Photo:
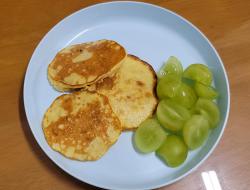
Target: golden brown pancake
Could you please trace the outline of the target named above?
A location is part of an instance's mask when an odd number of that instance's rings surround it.
[[[114,41],[110,40],[100,40],[98,41],[92,42],[74,45],[65,48],[58,52],[53,60],[48,67],[48,78],[54,88],[60,91],[67,91],[71,89],[79,88],[83,88],[98,81],[99,80],[112,75],[116,73],[126,56],[126,51],[121,45]]]
[[[103,156],[112,144],[116,142],[121,132],[121,125],[119,120],[112,110],[107,97],[104,96],[97,93],[93,93],[86,91],[81,92],[76,92],[58,97],[51,105],[46,112],[44,116],[42,125],[43,127],[44,134],[49,145],[55,150],[69,158],[80,160],[96,160]]]
[[[104,95],[108,97],[111,106],[114,112],[118,117],[124,130],[137,128],[143,121],[152,115],[157,105],[157,99],[155,93],[156,82],[157,80],[156,75],[152,67],[147,63],[141,60],[137,57],[132,55],[128,55],[121,66],[118,72],[114,77],[110,78],[106,78],[95,86],[97,92]]]

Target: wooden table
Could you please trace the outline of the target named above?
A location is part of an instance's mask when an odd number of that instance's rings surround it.
[[[89,5],[104,1],[76,0],[58,0],[54,1],[46,0],[41,1],[35,0],[0,0],[0,87],[1,91],[0,98],[0,189],[91,189],[97,189],[75,179],[64,172],[49,160],[36,142],[29,128],[23,108],[22,85],[26,68],[33,51],[43,36],[58,22],[66,16]],[[223,137],[218,146],[209,158],[195,172],[174,184],[163,188],[173,190],[188,190],[205,189],[201,174],[203,172],[215,170],[223,190],[249,190],[250,182],[250,70],[250,1],[246,0],[237,1],[229,0],[212,0],[208,1],[192,0],[158,0],[156,1],[147,1],[172,10],[188,19],[205,33],[215,46],[223,59],[229,77],[231,90],[231,108],[229,121]]]

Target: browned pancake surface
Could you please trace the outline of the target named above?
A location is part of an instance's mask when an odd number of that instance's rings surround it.
[[[122,60],[126,57],[126,53],[124,48],[116,42],[111,40],[100,40],[95,42],[86,43],[70,46],[60,51],[49,66],[48,73],[53,81],[57,81],[63,83],[67,85],[83,85],[94,81],[109,73],[114,68],[121,63]]]
[[[117,139],[119,137],[121,130],[120,121],[113,112],[109,104],[107,97],[96,93],[84,92],[74,92],[74,93],[58,97],[49,108],[45,114],[43,121],[43,128],[46,139],[49,145],[55,150],[70,158],[81,160],[95,160],[100,158]]]

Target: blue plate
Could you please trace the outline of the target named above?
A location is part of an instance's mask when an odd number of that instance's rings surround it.
[[[111,2],[91,6],[81,10],[67,17],[50,30],[41,41],[34,52],[30,61],[26,74],[24,88],[24,98],[25,108],[30,127],[38,143],[51,160],[69,174],[82,181],[100,187],[110,189],[150,189],[159,187],[170,184],[184,177],[190,173],[202,163],[209,156],[216,146],[223,133],[227,121],[229,110],[229,88],[227,76],[222,62],[218,54],[215,49],[206,37],[194,26],[189,22],[175,13],[163,8],[150,4],[135,2]],[[213,72],[215,81],[214,83],[219,92],[220,96],[218,100],[218,104],[221,112],[221,120],[218,128],[212,131],[206,143],[202,147],[197,150],[189,152],[188,157],[184,164],[177,168],[169,168],[156,157],[154,153],[146,155],[139,154],[133,149],[131,138],[133,132],[124,132],[120,137],[118,141],[100,160],[92,162],[83,162],[71,160],[64,157],[50,148],[45,140],[41,126],[41,121],[46,110],[52,102],[60,93],[55,91],[48,82],[47,77],[47,66],[59,50],[68,45],[90,41],[98,40],[100,39],[111,39],[117,41],[125,47],[128,53],[133,54],[150,63],[156,71],[169,56],[173,55],[179,58],[185,67],[193,63],[203,63],[208,65]]]

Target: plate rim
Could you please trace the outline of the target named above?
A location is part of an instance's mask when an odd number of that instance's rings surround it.
[[[61,19],[58,23],[51,27],[47,33],[43,37],[37,45],[34,50],[28,64],[26,68],[25,76],[23,86],[23,100],[24,108],[29,127],[35,139],[39,146],[50,160],[66,173],[82,182],[98,187],[108,189],[112,189],[112,185],[110,186],[102,186],[102,184],[95,183],[82,180],[77,175],[73,174],[60,163],[56,161],[53,157],[47,154],[42,144],[38,139],[34,131],[34,128],[30,126],[32,124],[31,120],[28,116],[27,95],[26,96],[27,88],[28,72],[29,72],[33,59],[39,48],[48,35],[64,21],[69,18],[80,13],[80,12],[85,11],[94,7],[103,6],[108,6],[111,4],[126,4],[137,5],[150,6],[167,12],[177,17],[192,27],[195,31],[199,33],[212,49],[218,59],[223,71],[226,81],[226,90],[228,95],[227,100],[227,105],[228,109],[226,110],[225,119],[220,133],[218,137],[212,147],[200,161],[193,167],[185,173],[174,179],[164,183],[160,183],[157,185],[145,187],[139,189],[147,189],[158,188],[172,184],[182,179],[190,174],[196,170],[211,154],[217,146],[223,135],[228,121],[230,109],[230,88],[228,76],[222,60],[219,54],[213,45],[210,41],[200,29],[193,24],[188,20],[180,15],[166,8],[153,4],[144,2],[132,1],[110,1],[112,2],[107,2],[94,4],[80,9],[76,11]],[[117,189],[124,190],[128,188],[115,188]]]

